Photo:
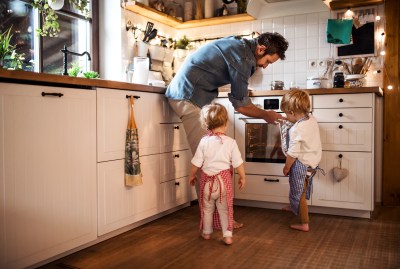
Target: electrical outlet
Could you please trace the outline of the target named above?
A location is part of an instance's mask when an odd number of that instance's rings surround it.
[[[308,63],[308,68],[311,69],[318,67],[317,66],[317,60],[309,60]]]
[[[321,67],[326,67],[327,65],[327,61],[325,60],[319,60],[318,62],[318,66]]]

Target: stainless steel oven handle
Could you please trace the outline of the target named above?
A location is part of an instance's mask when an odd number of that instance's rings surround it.
[[[279,181],[279,179],[272,179],[264,178],[264,181],[269,182],[274,182],[278,183]]]

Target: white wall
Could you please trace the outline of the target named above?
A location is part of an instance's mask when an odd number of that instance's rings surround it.
[[[116,1],[109,1],[103,0],[101,5],[100,22],[105,18],[107,22],[103,22],[100,33],[100,54],[101,74],[102,78],[123,81],[128,81],[126,70],[135,55],[135,37],[132,31],[126,31],[125,26],[128,21],[140,29],[144,29],[148,20],[154,22],[154,28],[157,28],[160,35],[176,39],[186,35],[193,40],[234,35],[246,35],[255,32],[280,32],[289,42],[289,48],[286,54],[286,60],[277,62],[265,69],[257,71],[250,79],[250,87],[256,90],[269,90],[272,80],[283,80],[287,88],[291,82],[295,82],[302,88],[306,88],[307,77],[317,77],[322,75],[326,69],[325,65],[327,60],[335,57],[335,47],[326,42],[326,29],[327,21],[332,15],[330,11],[317,12],[261,19],[252,21],[211,26],[177,30],[123,9]],[[369,71],[366,86],[382,86],[382,73],[374,75]],[[370,69],[378,69],[383,60],[379,56]],[[141,38],[140,34],[140,31],[136,31],[136,38]],[[197,42],[195,46],[201,46],[206,42]],[[317,62],[316,66],[309,65],[311,61]],[[116,30],[119,26],[120,31]]]

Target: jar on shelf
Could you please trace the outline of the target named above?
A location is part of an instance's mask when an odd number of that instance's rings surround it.
[[[167,7],[168,12],[166,13],[169,15],[176,18],[177,19],[183,21],[183,11],[182,6],[181,4],[174,1],[172,1]]]
[[[193,0],[185,0],[183,4],[183,7],[184,21],[188,21],[193,20],[193,13],[194,7]]]

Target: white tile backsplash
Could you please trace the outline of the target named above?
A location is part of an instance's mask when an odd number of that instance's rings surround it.
[[[318,66],[311,68],[309,66],[309,61],[314,59],[318,63],[329,58],[333,58],[334,46],[326,42],[326,33],[327,19],[331,17],[330,11],[325,12],[320,12],[279,17],[243,22],[178,30],[155,22],[155,26],[163,35],[175,38],[181,37],[185,35],[190,39],[198,39],[218,37],[233,35],[246,35],[255,32],[278,32],[285,36],[289,43],[289,47],[286,53],[286,60],[282,61],[280,60],[264,69],[259,68],[249,80],[249,86],[255,90],[269,90],[271,81],[274,80],[283,80],[287,89],[289,88],[291,82],[296,82],[300,87],[305,88],[308,76],[319,76],[324,73],[325,67]],[[127,60],[132,58],[132,36],[127,37],[127,43],[123,48],[124,52],[122,53]],[[136,25],[140,25],[144,28],[148,19],[136,14],[125,18],[130,20]],[[382,84],[382,75],[378,74],[374,76],[369,74],[368,86],[378,85]]]

